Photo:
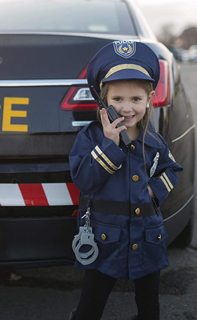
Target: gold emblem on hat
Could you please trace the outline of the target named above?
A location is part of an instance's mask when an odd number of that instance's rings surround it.
[[[129,54],[133,51],[131,46],[127,43],[127,46],[126,46],[123,44],[119,46],[118,50],[120,53],[125,55],[126,54],[131,55]]]
[[[136,42],[132,41],[114,41],[113,44],[115,53],[121,56],[122,57],[127,59],[134,55],[136,51]]]

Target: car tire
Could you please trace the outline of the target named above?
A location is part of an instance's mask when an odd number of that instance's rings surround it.
[[[194,223],[193,214],[192,216],[188,222],[188,223],[181,233],[179,235],[172,243],[170,246],[171,247],[181,248],[185,248],[185,247],[189,246],[192,240],[193,235]]]

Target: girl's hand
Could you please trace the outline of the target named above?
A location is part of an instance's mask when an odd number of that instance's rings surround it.
[[[114,123],[110,123],[107,113],[107,111],[103,108],[104,109],[100,110],[101,120],[105,137],[109,138],[110,139],[115,142],[118,147],[120,142],[120,137],[119,135],[121,131],[126,130],[127,130],[127,127],[123,125],[121,127],[117,128],[115,127],[124,120],[124,117],[119,118],[114,121],[112,122]]]
[[[153,191],[149,185],[148,186],[148,190],[151,197],[151,198],[155,199],[155,195]]]

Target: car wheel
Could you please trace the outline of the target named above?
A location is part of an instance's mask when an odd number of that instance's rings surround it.
[[[190,244],[192,240],[194,225],[194,221],[193,216],[192,216],[189,221],[185,228],[183,230],[179,235],[172,243],[170,246],[173,247],[180,248],[184,248],[190,245]]]

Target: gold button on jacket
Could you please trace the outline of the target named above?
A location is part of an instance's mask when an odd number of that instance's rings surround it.
[[[137,216],[138,215],[140,214],[140,208],[136,208],[135,212]]]
[[[132,177],[132,179],[135,183],[136,182],[139,180],[139,176],[135,175]]]
[[[102,234],[101,237],[104,242],[106,239],[106,235],[104,234]]]
[[[138,244],[134,244],[133,246],[132,244],[132,249],[135,250],[138,248]]]
[[[131,150],[134,151],[135,150],[135,146],[132,144],[131,146]]]
[[[160,236],[159,234],[158,239],[161,240],[162,238],[161,234]]]

